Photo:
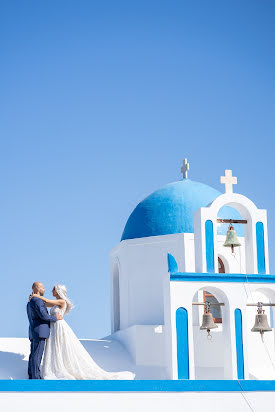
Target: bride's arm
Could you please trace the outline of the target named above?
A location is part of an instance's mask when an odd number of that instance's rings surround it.
[[[42,296],[35,294],[34,293],[31,297],[31,298],[35,297],[40,299],[44,301],[47,307],[50,307],[57,306],[61,308],[63,308],[65,303],[66,302],[62,299],[56,299],[54,300],[48,299]]]

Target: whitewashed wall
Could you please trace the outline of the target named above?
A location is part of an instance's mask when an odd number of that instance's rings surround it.
[[[159,412],[166,412],[172,408],[174,412],[182,412],[183,410],[197,412],[205,411],[206,412],[230,412],[234,411],[241,412],[251,412],[251,407],[254,412],[274,412],[275,396],[275,392],[249,392],[244,394],[238,393],[225,393],[221,392],[217,393],[188,392],[180,393],[146,393],[142,392],[130,393],[110,393],[106,392],[98,393],[41,393],[0,393],[0,402],[1,410],[8,412],[29,412],[32,407],[38,407],[40,412],[47,412],[53,408],[59,410],[66,410],[66,412],[84,411],[119,412],[135,412],[156,410]]]

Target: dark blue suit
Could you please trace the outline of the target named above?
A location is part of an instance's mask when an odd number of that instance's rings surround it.
[[[56,315],[49,315],[45,303],[41,299],[37,298],[32,298],[30,302],[27,305],[27,311],[29,322],[29,338],[31,342],[31,353],[30,353],[28,369],[29,379],[41,379],[40,372],[40,366],[43,354],[45,343],[45,339],[49,338],[50,332],[50,322],[56,322],[57,320]]]

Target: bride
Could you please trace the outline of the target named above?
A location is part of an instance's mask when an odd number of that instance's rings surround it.
[[[66,321],[64,319],[50,324],[50,335],[46,342],[42,371],[42,378],[50,380],[54,379],[83,380],[110,380],[114,379],[131,380],[136,376],[131,372],[126,371],[120,372],[108,372],[100,368],[91,357],[80,342]],[[51,308],[50,313],[53,314],[61,313],[63,316],[69,313],[73,306],[67,296],[67,291],[65,285],[56,284],[53,288],[52,292],[55,300],[48,299],[36,294],[32,294],[30,298],[35,297],[41,299],[45,302],[46,306]]]

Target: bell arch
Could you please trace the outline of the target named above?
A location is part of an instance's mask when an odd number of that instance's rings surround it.
[[[254,274],[259,273],[258,254],[259,246],[257,250],[257,238],[256,225],[259,221],[263,226],[263,240],[261,244],[264,255],[265,263],[265,273],[269,273],[268,254],[267,224],[266,211],[261,209],[257,209],[256,205],[249,199],[243,195],[232,193],[227,193],[220,196],[216,199],[207,207],[198,209],[194,214],[195,253],[196,269],[197,272],[207,272],[207,263],[206,256],[208,244],[207,243],[206,222],[212,222],[213,228],[213,233],[209,233],[213,238],[214,262],[215,266],[214,271],[218,274],[217,239],[217,218],[219,210],[224,206],[230,206],[237,210],[241,215],[243,219],[247,220],[247,224],[244,225],[245,245],[245,254],[247,258],[245,265],[245,273],[250,274]],[[261,257],[261,262],[264,260]],[[208,225],[208,231],[210,226]]]
[[[237,221],[241,221],[243,219],[238,211],[230,206],[227,205],[218,210],[217,217],[217,228],[215,248],[218,259],[218,273],[244,273],[245,269],[245,255],[244,224],[230,223],[230,219]],[[235,248],[225,246],[233,243]],[[222,220],[226,220],[223,224]]]
[[[246,306],[246,324],[247,346],[247,368],[249,376],[249,379],[275,379],[275,334],[273,318],[274,320],[274,307],[267,306],[263,306],[264,311],[264,315],[266,315],[265,323],[267,327],[271,327],[273,331],[265,331],[261,337],[260,332],[250,330],[256,325],[258,327],[258,321],[256,321],[257,310],[257,306]],[[250,292],[247,299],[247,303],[257,304],[258,302],[267,303],[275,303],[275,291],[267,286],[254,288],[250,286]]]
[[[204,306],[192,305],[192,324],[195,379],[232,379],[232,347],[231,343],[230,312],[229,300],[223,290],[206,284],[195,292],[192,302],[204,302],[204,292],[206,291],[213,296],[212,302],[216,301],[225,305],[220,307],[221,321],[216,323],[217,328],[211,329],[210,333],[212,336],[211,342],[207,337],[207,330],[200,330],[204,311]],[[214,320],[218,320],[215,315],[210,306],[210,312],[212,312]]]

